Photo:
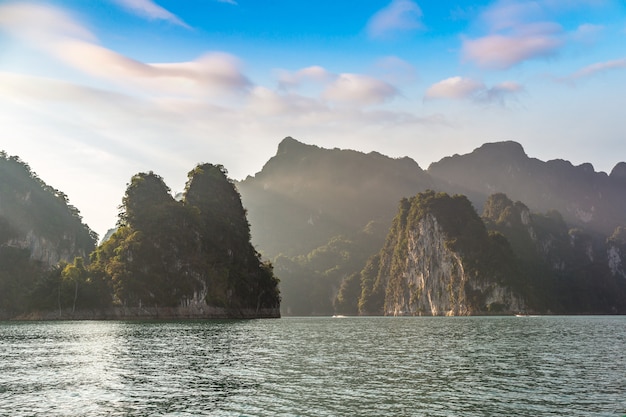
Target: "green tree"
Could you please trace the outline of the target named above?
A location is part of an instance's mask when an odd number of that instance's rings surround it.
[[[77,256],[72,264],[67,264],[63,269],[61,275],[63,283],[72,287],[73,287],[72,308],[72,313],[74,313],[76,309],[76,304],[79,292],[79,286],[82,286],[87,281],[87,271],[84,264],[83,258]]]

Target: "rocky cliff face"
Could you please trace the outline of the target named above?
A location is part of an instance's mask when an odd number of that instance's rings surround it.
[[[67,233],[55,238],[50,238],[39,235],[34,230],[29,230],[18,237],[7,241],[5,245],[17,248],[26,249],[30,252],[31,259],[36,262],[40,262],[48,267],[56,265],[61,261],[69,262],[76,257],[82,257],[86,259],[90,253],[83,247],[78,247],[75,236]]]
[[[33,261],[42,263],[46,267],[50,268],[62,260],[71,262],[75,257],[87,257],[95,247],[96,235],[84,224],[78,210],[70,204],[66,195],[62,192],[51,187],[38,178],[26,163],[15,157],[0,153],[0,223],[0,249],[4,247],[28,250]]]
[[[387,293],[385,300],[385,315],[440,315],[453,316],[478,314],[488,312],[521,311],[525,309],[523,301],[509,289],[497,283],[489,276],[472,276],[466,272],[462,255],[450,249],[446,243],[449,239],[434,215],[430,213],[419,221],[415,229],[408,231],[408,239],[407,254],[402,274],[398,276],[390,277],[390,286],[392,290]]]
[[[424,192],[402,203],[384,247],[378,256],[376,279],[369,284],[370,271],[363,270],[361,282],[364,287],[359,305],[362,314],[409,315],[463,315],[507,313],[525,310],[525,302],[514,290],[517,277],[514,259],[508,243],[501,235],[490,236],[466,197],[460,196],[451,197],[445,193]],[[377,306],[382,306],[382,311],[376,312]]]
[[[618,227],[613,234],[607,241],[607,263],[612,275],[626,282],[626,227]]]

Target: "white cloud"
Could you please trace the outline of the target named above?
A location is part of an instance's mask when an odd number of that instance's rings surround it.
[[[491,87],[487,87],[483,82],[469,78],[457,76],[439,81],[428,88],[424,97],[426,99],[468,99],[476,102],[487,103],[496,103],[504,106],[506,100],[510,98],[524,90],[523,86],[515,82],[507,81],[499,83]]]
[[[189,26],[177,16],[150,0],[111,0],[119,5],[136,14],[141,17],[153,20],[163,20],[184,27],[189,28]]]
[[[322,95],[325,99],[336,102],[363,105],[380,104],[393,98],[399,94],[398,90],[390,84],[369,76],[358,74],[343,73],[339,75],[337,79],[326,88]]]
[[[422,10],[415,2],[408,0],[393,0],[390,4],[376,13],[370,20],[367,26],[367,30],[370,36],[374,38],[384,37],[397,32],[414,30],[424,28],[421,20],[422,14]]]

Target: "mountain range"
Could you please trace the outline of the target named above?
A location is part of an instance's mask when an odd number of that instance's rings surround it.
[[[626,311],[626,178],[626,163],[620,161],[609,174],[595,171],[590,163],[575,166],[564,160],[542,161],[528,156],[521,145],[513,141],[486,143],[469,154],[448,156],[424,169],[409,157],[391,158],[376,152],[365,153],[341,149],[326,149],[288,137],[280,142],[277,152],[258,173],[233,184],[236,192],[222,203],[227,205],[241,197],[242,209],[235,224],[221,211],[210,215],[217,223],[244,231],[243,215],[250,226],[250,234],[244,232],[242,242],[250,238],[257,254],[248,258],[272,260],[266,267],[280,279],[281,310],[284,315],[379,314],[488,314],[522,308],[540,312],[581,313],[612,313]],[[37,303],[49,305],[77,304],[76,275],[97,267],[88,265],[96,237],[64,194],[42,182],[21,159],[1,153],[0,166],[0,312],[28,309],[28,297],[41,296]],[[170,225],[158,210],[145,221],[164,227]],[[226,250],[229,258],[238,253],[221,240],[211,243],[217,252]],[[100,244],[99,253],[112,245],[113,230]],[[65,298],[50,296],[52,287],[62,288]],[[474,272],[460,278],[451,272],[457,268]],[[160,245],[161,259],[177,258]],[[228,236],[225,228],[217,235],[207,228],[206,236]],[[153,294],[148,280],[143,284],[146,294]],[[446,297],[439,293],[447,288],[457,288]],[[108,289],[94,287],[93,298]],[[452,267],[435,269],[435,261]],[[167,203],[184,201],[184,195]],[[171,264],[168,271],[181,267]]]
[[[305,144],[287,136],[279,145],[277,152],[256,175],[250,176],[237,184],[250,221],[253,243],[264,256],[273,259],[276,273],[281,278],[282,314],[334,314],[338,291],[345,279],[362,268],[368,258],[378,252],[382,247],[401,199],[409,198],[427,190],[465,195],[478,214],[482,212],[486,202],[491,195],[501,193],[512,201],[519,201],[534,213],[559,212],[567,229],[581,229],[597,245],[603,244],[620,226],[626,225],[626,163],[618,163],[610,174],[595,171],[592,165],[587,163],[577,166],[563,160],[542,161],[528,156],[521,145],[512,141],[487,143],[468,154],[450,156],[432,164],[425,171],[411,158],[392,158],[373,152],[367,154],[351,150],[327,149]]]

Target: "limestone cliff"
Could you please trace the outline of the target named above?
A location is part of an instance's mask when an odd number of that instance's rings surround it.
[[[363,291],[359,305],[361,314],[410,315],[464,315],[518,312],[525,309],[525,302],[514,289],[518,279],[513,254],[506,240],[500,234],[489,234],[467,198],[429,191],[402,202],[384,247],[380,252],[376,277],[369,286],[367,271],[362,272]]]
[[[617,277],[623,280],[626,280],[626,227],[618,227],[612,235],[607,241],[607,262],[612,276]]]
[[[61,261],[72,261],[74,257],[87,257],[95,247],[96,235],[83,222],[78,210],[69,203],[66,194],[42,182],[26,163],[14,156],[7,156],[3,151],[0,155],[0,221],[4,224],[0,228],[0,248],[11,248],[28,250],[33,261],[38,262],[49,268]]]

